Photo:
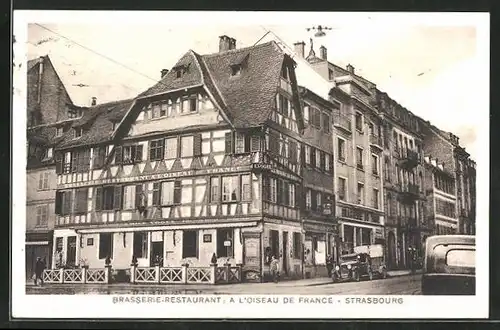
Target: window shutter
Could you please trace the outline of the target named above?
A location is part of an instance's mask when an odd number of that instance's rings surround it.
[[[328,172],[332,174],[333,174],[333,155],[328,155],[329,159],[329,165]]]
[[[96,187],[95,192],[95,210],[98,211],[102,210],[102,187]]]
[[[202,152],[202,139],[201,134],[196,134],[194,135],[193,150],[193,154],[195,157],[200,156],[201,156]]]
[[[251,139],[249,134],[245,134],[244,139],[244,152],[250,152],[250,147]]]
[[[58,191],[56,192],[55,207],[55,214],[56,214],[60,215],[62,210],[62,192]]]
[[[63,172],[63,158],[61,153],[57,153],[55,158],[56,166],[56,173],[58,174],[62,174]]]
[[[113,207],[115,210],[119,210],[121,209],[122,201],[122,193],[123,187],[121,186],[115,186],[114,189],[114,196]]]
[[[284,198],[282,191],[283,189],[283,181],[279,179],[278,178],[276,185],[277,183],[277,203],[279,204],[283,204]]]
[[[117,146],[116,148],[115,146],[115,164],[121,164],[123,161],[123,155],[122,148],[121,146]]]
[[[155,182],[153,188],[153,205],[159,206],[160,205],[161,189],[161,183],[159,182]]]
[[[315,191],[311,190],[311,208],[312,210],[316,210],[317,206],[317,195]]]
[[[317,152],[315,148],[311,147],[311,151],[310,153],[311,157],[311,161],[310,162],[312,167],[316,167],[316,152]]]
[[[251,151],[259,151],[260,149],[260,137],[257,135],[252,135],[251,138]]]
[[[77,151],[73,151],[72,153],[71,151],[71,172],[75,172],[77,171],[78,159],[78,153]]]
[[[325,170],[325,153],[321,151],[319,151],[320,153],[320,168],[321,170]]]
[[[140,144],[136,146],[136,147],[135,161],[139,161],[138,162],[142,161],[143,155],[143,145]]]
[[[267,177],[263,177],[262,179],[262,183],[263,187],[262,192],[263,196],[262,197],[264,201],[267,201],[269,198],[269,188],[270,190],[269,184],[269,180]]]
[[[174,204],[180,204],[181,202],[181,181],[177,180],[174,184]]]
[[[304,197],[302,193],[303,191],[303,190],[299,185],[295,185],[295,207],[300,208],[302,208],[303,200]]]
[[[302,143],[301,146],[301,158],[300,156],[302,166],[305,166],[305,147]]]
[[[140,206],[141,206],[141,196],[143,189],[142,184],[139,184],[135,186],[135,204],[136,208]]]
[[[289,159],[290,159],[292,163],[296,163],[297,159],[297,143],[293,141],[290,141],[289,148]]]
[[[225,134],[225,153],[227,154],[231,154],[232,152],[232,132],[230,132]]]
[[[288,206],[290,204],[289,187],[289,183],[287,182],[283,182],[283,204]]]

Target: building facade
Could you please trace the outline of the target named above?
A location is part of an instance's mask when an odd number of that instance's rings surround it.
[[[89,109],[57,148],[56,228],[54,232],[54,248],[58,262],[66,266],[87,264],[91,267],[103,267],[108,259],[115,270],[127,270],[134,259],[142,267],[160,263],[164,266],[178,266],[184,264],[208,266],[214,258],[221,264],[242,265],[245,280],[263,280],[268,273],[271,255],[279,257],[282,276],[292,278],[304,277],[304,257],[308,250],[318,263],[323,262],[331,235],[332,219],[314,213],[325,212],[326,207],[312,209],[313,186],[316,204],[333,197],[332,180],[319,181],[334,174],[327,130],[330,124],[328,109],[323,110],[324,133],[318,125],[313,129],[304,124],[301,99],[294,70],[294,61],[273,42],[248,48],[236,49],[236,40],[222,35],[218,54],[201,55],[189,50],[170,71],[163,70],[161,81],[134,99],[101,105],[101,110]],[[315,150],[314,166],[305,166],[307,145]],[[311,195],[311,211],[303,215],[301,206],[306,204]],[[308,133],[310,138],[324,134],[315,144],[307,143]],[[314,275],[316,270],[310,269],[309,274]]]
[[[306,59],[313,69],[326,80],[331,82],[329,101],[334,104],[333,116],[334,128],[332,133],[335,170],[334,188],[336,192],[336,213],[339,224],[339,248],[340,254],[352,253],[355,246],[379,243],[384,244],[384,208],[382,196],[383,192],[383,173],[381,169],[381,159],[383,148],[381,136],[382,129],[380,112],[370,103],[375,85],[363,78],[355,75],[353,66],[348,66],[345,70],[327,60],[327,50],[324,46],[320,46],[320,57],[316,56],[311,40],[311,47]],[[304,42],[295,44],[296,51],[299,56],[304,56]]]

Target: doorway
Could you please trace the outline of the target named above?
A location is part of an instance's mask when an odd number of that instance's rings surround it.
[[[159,241],[157,242],[152,242],[151,244],[150,265],[151,267],[155,266],[158,262],[160,267],[163,267],[163,263],[164,247],[163,241]]]
[[[76,236],[69,236],[67,239],[67,253],[66,264],[69,266],[75,266],[76,258]]]
[[[288,275],[288,262],[287,264],[288,256],[288,233],[287,231],[283,231],[283,254],[282,259],[283,271],[285,275]]]

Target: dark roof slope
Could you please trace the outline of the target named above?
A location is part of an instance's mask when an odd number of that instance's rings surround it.
[[[139,97],[151,96],[151,95],[163,93],[185,87],[202,84],[202,75],[196,62],[196,57],[193,51],[189,51],[183,55],[172,69],[157,83],[138,96]],[[177,70],[185,70],[181,78],[177,78]]]
[[[58,149],[81,145],[98,144],[109,140],[112,135],[113,123],[121,120],[129,110],[134,101],[133,99],[129,99],[123,100],[100,104],[89,108],[81,119],[78,120],[78,124],[74,123],[73,127],[78,126],[82,126],[85,131],[81,138],[75,139],[74,137],[74,133],[71,129],[63,135],[64,139],[58,146]]]
[[[210,75],[227,106],[228,115],[232,118],[234,125],[238,127],[249,127],[261,125],[268,119],[274,103],[280,77],[281,70],[284,58],[284,54],[274,41],[255,46],[208,55],[203,55],[202,59],[206,64]],[[231,65],[242,63],[242,69],[239,75],[231,76]]]

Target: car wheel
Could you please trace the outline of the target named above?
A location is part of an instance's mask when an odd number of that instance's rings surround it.
[[[331,278],[332,278],[332,282],[334,283],[337,282],[337,277],[335,273],[334,273]]]
[[[373,272],[371,271],[367,274],[369,275],[369,279],[370,281],[373,280]]]

